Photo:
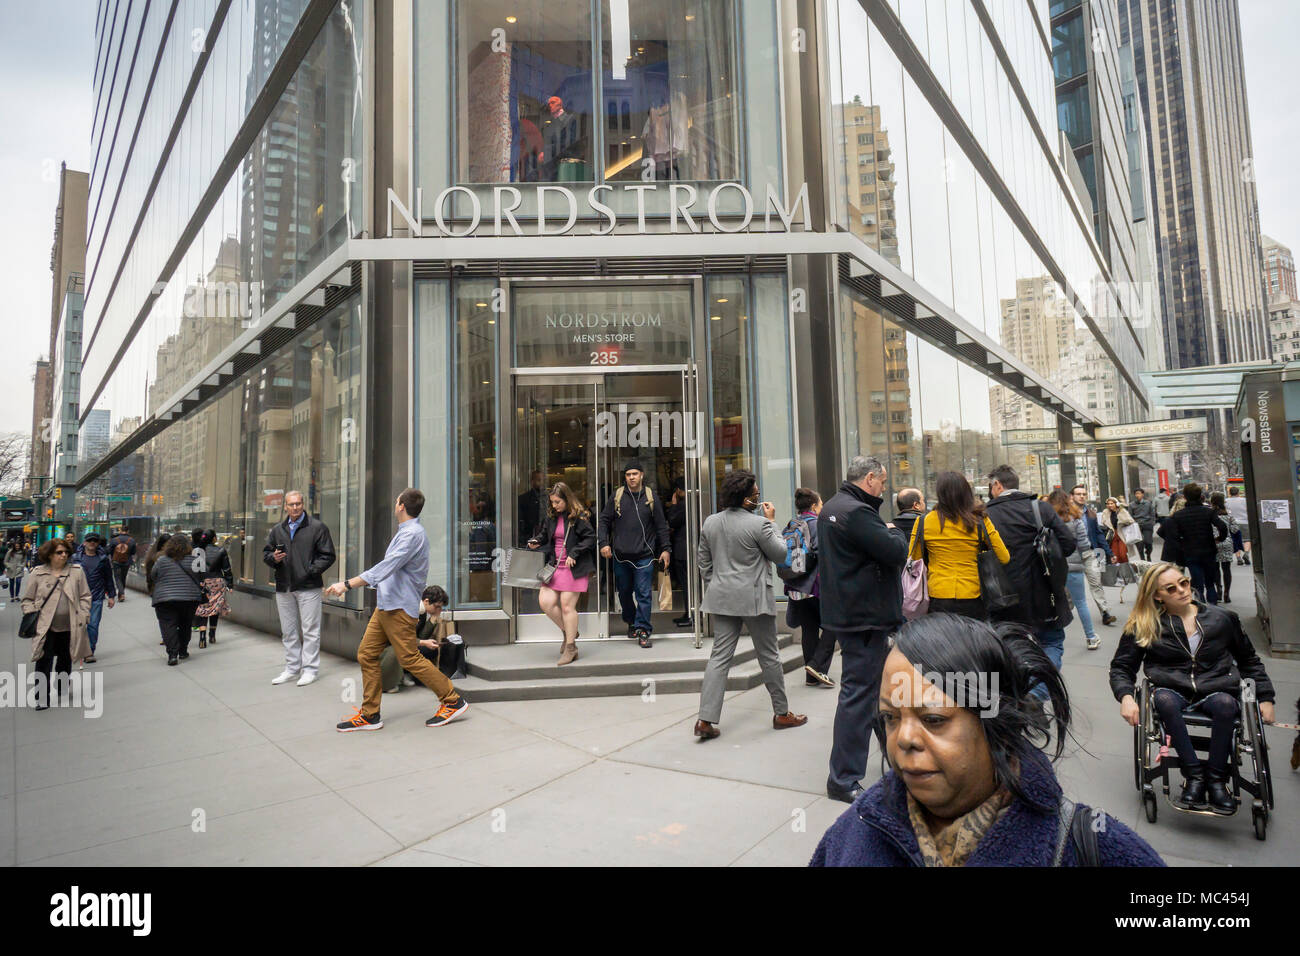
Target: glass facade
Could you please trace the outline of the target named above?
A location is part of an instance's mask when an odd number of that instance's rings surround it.
[[[507,550],[525,545],[538,520],[538,493],[565,479],[588,505],[600,507],[617,484],[623,459],[641,456],[656,496],[692,502],[692,532],[716,507],[720,482],[736,468],[752,470],[782,521],[793,512],[794,488],[807,484],[828,497],[845,459],[872,453],[888,463],[891,495],[903,486],[933,494],[937,474],[963,472],[986,495],[984,473],[1008,461],[1044,492],[1063,479],[1060,442],[1043,440],[1064,419],[979,351],[953,346],[953,312],[963,328],[1062,393],[1097,424],[1143,418],[1143,396],[1129,382],[1142,357],[1110,264],[1070,190],[1057,139],[1056,82],[1086,79],[1086,33],[1048,20],[1047,6],[918,0],[873,9],[871,17],[897,16],[904,34],[874,23],[858,2],[814,4],[828,41],[824,71],[796,69],[774,3],[716,0],[416,0],[406,9],[337,2],[311,37],[301,24],[318,12],[311,4],[257,0],[205,6],[210,44],[193,57],[146,21],[140,53],[172,71],[177,91],[198,70],[193,98],[170,91],[141,99],[144,161],[117,159],[110,123],[98,112],[88,266],[81,445],[115,457],[108,468],[84,483],[78,505],[96,521],[127,524],[143,542],[162,530],[212,526],[226,540],[241,584],[250,591],[268,588],[269,574],[259,552],[286,494],[301,491],[310,512],[328,522],[338,545],[332,578],[353,575],[375,559],[393,490],[409,484],[425,489],[431,582],[445,586],[467,622],[519,619],[537,609],[502,579]],[[945,316],[917,316],[849,279],[827,257],[819,291],[793,278],[811,256],[793,251],[795,237],[745,235],[761,231],[768,192],[784,203],[826,163],[829,202],[801,213],[807,227],[869,248],[944,306]],[[617,219],[605,251],[573,253],[538,229],[575,196],[579,237],[588,236],[598,186]],[[439,230],[410,238],[375,236],[365,225],[384,221],[388,197],[360,184],[391,174],[389,186]],[[716,185],[719,217],[735,221],[746,189],[759,212],[734,242],[791,240],[725,257],[703,209]],[[685,200],[701,229],[679,253],[650,256],[637,234],[676,233],[675,204]],[[462,225],[476,199],[488,233],[502,197],[522,226],[483,245]],[[97,80],[97,110],[128,110],[138,77]],[[345,280],[327,281],[329,308],[318,301],[325,260],[353,238]],[[291,305],[295,312],[251,344],[248,331],[266,310]],[[1078,133],[1093,140],[1103,116],[1085,95]],[[133,14],[104,17],[106,51]],[[667,426],[647,440],[627,415]],[[1100,198],[1115,182],[1097,166],[1092,180]],[[811,315],[807,300],[833,303],[830,315]],[[827,76],[829,87],[807,91],[808,76]],[[583,613],[611,605],[593,592]],[[614,414],[620,422],[614,438],[600,432]]]

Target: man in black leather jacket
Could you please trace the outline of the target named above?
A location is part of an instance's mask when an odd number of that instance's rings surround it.
[[[271,682],[278,685],[296,678],[299,687],[316,681],[320,659],[320,625],[323,600],[323,573],[335,563],[336,553],[330,532],[325,523],[306,515],[302,492],[290,491],[284,495],[286,518],[270,529],[263,555],[265,563],[274,570],[277,604],[286,656],[285,669]]]

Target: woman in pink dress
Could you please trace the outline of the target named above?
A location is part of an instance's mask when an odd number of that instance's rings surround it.
[[[585,508],[567,485],[560,482],[549,491],[547,514],[541,533],[529,542],[530,548],[542,548],[546,565],[553,567],[554,571],[549,583],[541,588],[539,599],[540,607],[562,632],[563,646],[557,667],[577,660],[578,615],[577,610],[579,595],[587,591],[589,577],[595,569],[596,534]]]

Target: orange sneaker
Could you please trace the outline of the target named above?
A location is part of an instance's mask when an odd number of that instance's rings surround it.
[[[425,721],[427,727],[437,727],[442,726],[464,715],[468,711],[469,703],[462,698],[454,705],[442,704],[434,716]]]
[[[365,716],[358,707],[354,715],[336,725],[336,729],[340,732],[368,731],[381,729],[383,725],[380,713],[376,713],[373,718]]]

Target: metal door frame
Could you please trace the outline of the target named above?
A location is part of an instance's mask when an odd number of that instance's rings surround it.
[[[520,386],[587,386],[592,388],[593,428],[602,412],[610,411],[605,391],[607,378],[616,375],[651,374],[664,376],[679,375],[676,393],[661,397],[673,401],[680,401],[684,418],[683,472],[685,491],[687,541],[686,612],[692,619],[695,647],[702,647],[702,618],[698,610],[701,588],[697,561],[699,526],[703,504],[701,496],[700,463],[706,459],[707,441],[695,426],[701,411],[691,400],[697,396],[698,373],[693,363],[674,365],[602,367],[598,370],[565,368],[553,370],[511,369],[511,409]],[[609,619],[613,607],[603,605],[607,584],[602,562],[598,560],[595,583],[597,608],[579,615],[589,621],[590,615],[596,614],[598,639],[610,638]],[[605,450],[597,446],[595,484],[598,493],[603,484],[612,489],[617,483]],[[518,472],[520,450],[514,441],[517,422],[512,424],[509,456],[503,463],[502,475],[513,478]],[[513,589],[510,589],[512,628],[515,643],[533,643],[535,638],[522,639],[519,633],[519,611]],[[503,516],[509,541],[516,541],[514,508]],[[693,439],[696,452],[693,456],[690,443]]]

